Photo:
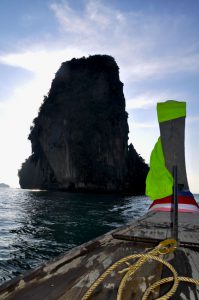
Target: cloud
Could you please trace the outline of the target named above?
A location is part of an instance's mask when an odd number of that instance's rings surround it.
[[[199,116],[197,115],[198,116],[194,116],[190,115],[187,119],[187,122],[190,124],[199,122]]]
[[[186,43],[186,39],[190,39],[186,35],[183,40],[179,41],[178,32],[189,26],[190,20],[181,14],[176,18],[167,14],[163,14],[160,16],[151,14],[147,14],[142,11],[135,11],[125,12],[111,6],[103,1],[90,0],[84,2],[86,6],[80,12],[71,8],[66,0],[60,3],[55,2],[49,6],[59,23],[63,41],[65,36],[66,41],[83,49],[86,54],[101,53],[111,54],[115,57],[120,67],[122,80],[129,83],[144,80],[153,76],[157,78],[162,78],[167,75],[176,73],[189,72],[198,72],[199,68],[199,57],[197,45],[193,48],[193,43]],[[172,27],[172,31],[167,30]],[[168,47],[169,43],[173,47]]]
[[[103,5],[102,2],[93,0],[93,1],[89,0],[85,2],[85,6],[80,15],[78,11],[73,10],[69,5],[67,1],[60,3],[53,2],[50,6],[50,8],[54,13],[60,25],[60,29],[65,32],[79,35],[83,35],[83,37],[90,36],[93,38],[93,35],[104,33],[108,31],[115,32],[126,24],[125,19],[125,15],[120,12],[119,10],[109,7],[109,5]]]
[[[50,5],[51,10],[53,11],[58,21],[61,26],[61,29],[65,31],[66,32],[76,33],[81,34],[82,32],[85,36],[85,33],[88,34],[92,32],[92,27],[89,26],[89,22],[84,18],[80,17],[71,9],[67,3],[66,1],[64,4],[62,4],[54,3]]]
[[[68,48],[57,50],[49,50],[44,48],[42,49],[35,49],[31,50],[29,49],[25,51],[17,53],[12,53],[5,55],[0,55],[0,62],[6,64],[13,66],[20,67],[33,72],[35,76],[42,76],[44,75],[48,77],[53,75],[64,61],[72,59],[74,57],[82,57],[83,53],[78,47],[72,48],[74,47],[66,47]]]
[[[156,128],[157,126],[157,122],[133,122],[132,127],[135,128],[140,128],[147,129]]]
[[[136,95],[131,99],[127,99],[126,102],[126,108],[129,112],[129,110],[142,109],[147,109],[152,107],[156,105],[157,101],[157,97],[156,97],[150,93],[143,93]]]
[[[181,55],[180,57],[176,57],[176,53],[173,55],[165,58],[161,57],[162,58],[142,58],[142,59],[138,57],[136,61],[132,61],[130,57],[128,65],[125,65],[125,69],[124,73],[124,78],[126,82],[131,83],[153,78],[154,79],[158,79],[163,78],[169,75],[180,73],[182,74],[189,73],[199,73],[199,54],[190,54],[189,56],[185,56]]]
[[[126,104],[126,109],[129,111],[139,109],[148,109],[155,108],[157,104],[157,102],[163,102],[168,100],[171,99],[181,99],[180,93],[175,92],[175,93],[172,91],[167,91],[159,90],[161,91],[155,90],[150,90],[152,91],[144,92],[136,94],[129,99],[127,97]],[[172,94],[172,98],[171,97]]]
[[[187,26],[188,21],[184,16],[180,16],[176,19],[167,14],[163,14],[160,16],[147,14],[142,11],[137,10],[126,12],[120,10],[103,1],[92,0],[86,0],[81,11],[73,9],[70,5],[68,1],[54,2],[48,6],[53,13],[60,27],[60,35],[55,37],[46,47],[44,43],[37,46],[33,43],[21,53],[12,53],[0,59],[6,63],[23,67],[38,73],[38,71],[43,73],[52,72],[61,62],[74,57],[78,57],[85,55],[100,53],[113,55],[120,66],[120,72],[121,78],[125,83],[140,82],[149,78],[161,78],[174,73],[198,72],[199,68],[199,54],[197,50],[197,46],[193,47],[193,43],[186,44],[186,36],[179,42],[178,32]],[[174,29],[168,32],[168,25]],[[173,47],[168,47],[169,42]]]

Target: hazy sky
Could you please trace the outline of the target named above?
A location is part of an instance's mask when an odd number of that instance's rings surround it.
[[[199,192],[199,160],[198,156],[199,148],[199,6],[198,0],[92,0],[65,0],[61,1],[39,0],[0,0],[0,182],[4,182],[14,186],[18,186],[17,171],[20,167],[22,162],[31,154],[31,146],[27,138],[32,121],[36,117],[44,95],[48,92],[52,80],[61,63],[74,57],[80,57],[92,54],[108,54],[114,56],[120,68],[120,77],[124,85],[124,92],[126,100],[126,109],[129,114],[129,125],[130,131],[129,140],[148,163],[151,151],[159,135],[159,130],[156,115],[156,102],[174,99],[187,101],[186,140],[186,163],[190,187],[193,192]]]

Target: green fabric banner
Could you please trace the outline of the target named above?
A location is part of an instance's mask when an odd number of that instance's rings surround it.
[[[165,165],[165,161],[163,152],[162,147],[161,138],[159,138],[151,154],[150,161],[150,168],[146,181],[146,195],[150,197],[152,199],[150,200],[155,200],[163,198],[167,196],[172,195],[173,191],[173,178],[171,174],[168,170]]]
[[[157,103],[157,108],[158,120],[159,122],[163,122],[174,119],[187,116],[186,115],[186,102],[181,102],[173,100],[168,100],[168,101],[160,103]]]

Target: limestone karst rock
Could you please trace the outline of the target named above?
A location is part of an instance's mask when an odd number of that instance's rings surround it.
[[[20,184],[22,188],[52,189],[98,191],[127,191],[143,193],[145,179],[148,168],[142,159],[138,156],[136,161],[139,161],[134,169],[133,173],[129,171],[129,166],[132,166],[132,152],[128,147],[128,125],[127,120],[128,116],[125,110],[125,100],[123,92],[123,85],[119,78],[119,69],[114,59],[106,55],[95,55],[87,58],[75,59],[63,63],[57,72],[53,81],[49,92],[40,108],[38,117],[34,119],[29,138],[32,145],[32,155],[23,163],[19,174]],[[141,173],[142,187],[138,192],[132,182],[133,178],[132,174],[136,174],[136,168],[140,169],[137,174]],[[139,180],[138,175],[135,180]]]

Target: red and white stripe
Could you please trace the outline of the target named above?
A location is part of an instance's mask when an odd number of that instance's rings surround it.
[[[199,207],[194,198],[190,196],[178,196],[178,211],[180,212],[184,212],[199,213]],[[153,201],[149,209],[149,211],[172,211],[173,209],[173,203],[172,196],[169,196],[164,198],[156,200]]]

